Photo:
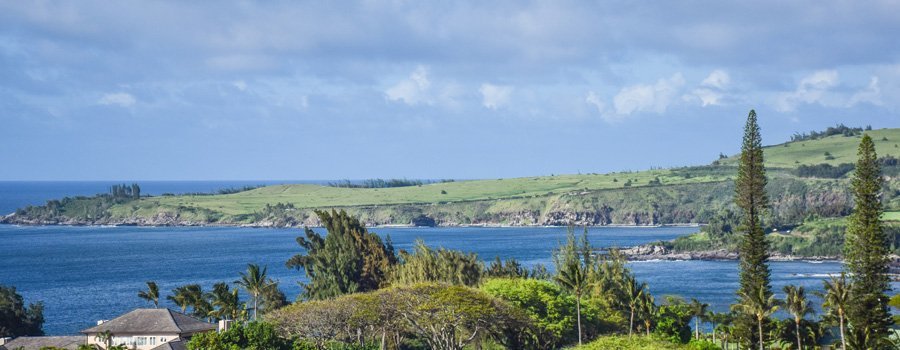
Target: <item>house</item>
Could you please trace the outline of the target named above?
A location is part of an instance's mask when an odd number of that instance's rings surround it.
[[[96,326],[84,330],[86,344],[93,344],[105,346],[104,338],[99,335],[109,333],[112,337],[112,344],[117,345],[123,344],[131,348],[139,350],[165,350],[172,349],[176,350],[185,349],[184,345],[194,334],[213,331],[217,329],[216,324],[206,322],[178,312],[167,309],[136,309],[109,321],[101,322]]]
[[[218,326],[169,309],[136,309],[114,319],[107,321],[101,321],[95,326],[82,331],[83,335],[77,336],[50,336],[7,338],[0,339],[0,350],[37,350],[47,347],[75,350],[82,345],[98,345],[101,349],[107,347],[102,335],[111,335],[113,345],[126,345],[129,349],[142,350],[186,350],[186,343],[193,335],[204,332],[216,331]],[[229,321],[224,321],[219,324],[224,327],[229,326]]]

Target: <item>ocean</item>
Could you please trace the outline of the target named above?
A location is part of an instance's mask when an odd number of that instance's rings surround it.
[[[303,230],[224,227],[78,227],[56,226],[30,227],[0,224],[0,284],[15,286],[27,303],[41,301],[45,308],[45,333],[52,335],[74,334],[95,324],[97,320],[113,318],[134,308],[148,306],[137,295],[147,281],[157,281],[165,298],[174,287],[197,282],[207,289],[217,282],[234,282],[249,262],[267,266],[269,275],[277,280],[290,301],[299,296],[305,277],[302,272],[285,268],[285,261],[302,250],[295,241]],[[397,249],[410,249],[417,239],[431,246],[474,252],[487,262],[495,257],[515,258],[527,266],[543,264],[552,269],[551,253],[565,237],[566,228],[554,227],[471,228],[371,228],[373,232],[385,237],[389,236]],[[661,300],[663,295],[674,295],[701,300],[717,311],[726,311],[734,299],[734,291],[737,287],[738,265],[732,261],[648,261],[628,263],[638,279],[649,283],[651,291]],[[102,192],[116,182],[14,183],[0,183],[0,209],[10,212],[21,206],[39,204],[49,199]],[[697,231],[695,227],[589,227],[589,239],[596,247],[625,247],[661,240],[668,240]],[[840,262],[771,262],[773,288],[778,294],[786,283],[802,285],[811,290],[821,290],[822,279],[841,270]],[[219,189],[267,183],[267,182],[172,182],[140,183],[146,193],[212,192]],[[171,302],[163,300],[162,305],[175,308]]]

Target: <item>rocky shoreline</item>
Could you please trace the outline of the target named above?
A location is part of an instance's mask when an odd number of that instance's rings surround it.
[[[660,245],[651,244],[622,249],[620,251],[630,261],[686,261],[690,260],[713,261],[735,261],[739,259],[738,253],[724,249],[687,252],[677,252]],[[768,260],[777,262],[792,261],[823,262],[843,262],[842,256],[804,256],[788,255],[776,252],[772,252]],[[891,254],[889,267],[892,280],[896,281],[900,281],[900,256]]]
[[[641,261],[664,260],[670,261],[681,260],[700,260],[719,261],[738,260],[739,256],[737,252],[731,251],[725,249],[694,251],[691,252],[673,251],[663,246],[657,245],[644,245],[620,250],[629,260],[636,261]],[[803,256],[787,255],[775,252],[771,254],[770,261],[840,261],[843,259],[839,256]]]
[[[107,218],[92,220],[79,219],[62,216],[48,219],[39,219],[13,214],[0,217],[0,224],[9,224],[27,226],[137,226],[160,227],[194,227],[198,226],[219,227],[285,228],[320,227],[320,222],[314,217],[309,217],[305,220],[263,220],[255,222],[237,222],[219,221],[215,222],[186,220],[177,215],[166,213],[161,213],[151,217]],[[437,222],[432,227],[564,227],[568,225],[507,223],[491,222],[481,222],[466,224],[447,222]],[[700,224],[690,223],[655,224],[616,224],[607,223],[599,224],[576,225],[576,226],[601,227],[624,227],[631,228],[654,227],[700,227]],[[411,223],[394,223],[364,222],[369,227],[418,227]],[[417,225],[423,227],[432,225]]]

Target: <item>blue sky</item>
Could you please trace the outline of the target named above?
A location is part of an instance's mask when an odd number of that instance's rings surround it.
[[[900,128],[900,1],[810,1],[471,1],[267,1],[263,2],[163,1],[0,1],[0,180],[131,180],[437,178],[488,178],[629,170],[710,163],[719,153],[738,152],[743,121],[751,107],[758,111],[765,143],[781,143],[796,131],[817,130],[838,123]]]

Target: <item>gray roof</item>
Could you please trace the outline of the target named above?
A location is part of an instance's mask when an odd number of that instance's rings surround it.
[[[179,338],[175,340],[162,344],[150,350],[187,350],[186,342]]]
[[[216,324],[209,323],[178,312],[167,309],[137,309],[99,325],[83,330],[82,333],[97,333],[108,331],[114,334],[154,334],[165,333],[188,334],[213,330],[217,328]]]
[[[46,347],[54,347],[64,349],[70,349],[75,350],[80,345],[85,344],[86,340],[85,336],[38,336],[36,337],[19,337],[12,340],[1,346],[0,349],[9,349],[9,350],[21,348],[27,350],[37,350]]]

